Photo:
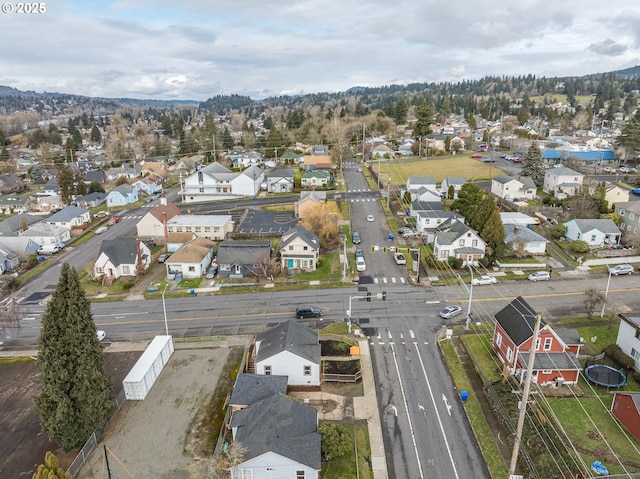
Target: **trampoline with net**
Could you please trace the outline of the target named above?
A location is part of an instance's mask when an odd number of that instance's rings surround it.
[[[625,374],[618,370],[610,366],[601,364],[597,364],[586,367],[584,372],[587,379],[592,383],[609,388],[617,388],[625,385],[627,379]]]

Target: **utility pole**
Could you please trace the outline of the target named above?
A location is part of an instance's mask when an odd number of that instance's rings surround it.
[[[537,313],[528,361],[525,381],[517,426],[516,435],[509,470],[510,477],[515,473],[521,440],[528,399],[534,364],[537,340],[541,321],[541,314]]]

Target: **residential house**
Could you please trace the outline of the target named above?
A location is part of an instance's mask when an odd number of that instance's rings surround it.
[[[0,252],[2,253],[0,266],[1,272],[7,272],[16,270],[22,262],[26,260],[30,255],[35,254],[40,247],[38,243],[31,238],[26,237],[6,236],[0,236]]]
[[[485,256],[486,244],[479,234],[459,220],[452,218],[438,227],[437,228],[434,235],[434,255],[440,261],[447,261],[449,257],[459,258],[463,260],[464,264],[478,265],[478,260]]]
[[[543,186],[543,191],[554,196],[559,199],[563,199],[575,195],[576,191],[583,185],[584,175],[566,167],[560,167],[558,168],[550,168],[545,170],[545,174]]]
[[[311,155],[316,156],[328,156],[329,154],[329,149],[328,145],[312,145],[309,150]]]
[[[256,335],[255,346],[255,368],[256,374],[271,375],[280,375],[288,377],[287,384],[291,386],[321,386],[321,350],[318,332],[293,320],[289,320]]]
[[[61,226],[70,230],[74,228],[82,227],[90,222],[90,214],[89,210],[75,206],[68,206],[55,213],[44,220],[45,221],[51,224]]]
[[[292,192],[294,189],[294,179],[295,173],[292,169],[278,168],[272,170],[266,174],[266,188],[267,192],[272,193]]]
[[[106,200],[108,208],[128,205],[129,204],[136,203],[138,200],[138,190],[131,185],[127,183],[120,185],[108,193]]]
[[[222,241],[233,231],[234,225],[231,215],[175,215],[167,221],[167,231],[169,234],[174,233],[192,233],[197,237],[202,237],[214,241]]]
[[[195,238],[185,243],[166,260],[165,265],[169,276],[180,274],[184,278],[197,278],[206,274],[208,268],[211,264],[213,256],[214,242],[206,238]]]
[[[436,181],[434,177],[410,177],[407,179],[405,191],[401,192],[404,198],[405,192],[409,192],[411,196],[411,201],[432,202],[441,201],[441,195],[436,185]]]
[[[616,204],[629,202],[630,194],[628,189],[622,188],[616,184],[607,183],[605,191],[605,199],[607,202],[608,209],[612,209]]]
[[[322,191],[303,191],[300,193],[300,197],[298,201],[294,202],[294,210],[296,218],[304,218],[305,212],[308,208],[314,208],[316,205],[321,204],[326,202],[326,192]]]
[[[58,182],[56,177],[51,177],[47,182],[42,188],[40,192],[37,193],[38,196],[59,196],[60,192]]]
[[[237,478],[266,479],[275,478],[318,479],[321,469],[321,437],[317,431],[318,419],[316,409],[281,394],[273,394],[234,413],[230,422],[233,440],[243,446],[242,462],[233,465],[230,477]]]
[[[11,215],[21,213],[25,213],[28,209],[27,205],[31,202],[33,197],[29,195],[24,195],[20,196],[11,194],[0,196],[0,214],[7,215]]]
[[[303,168],[305,171],[320,170],[330,170],[334,167],[330,156],[318,155],[305,155],[303,162]]]
[[[37,210],[44,212],[51,212],[55,210],[62,209],[65,205],[60,196],[56,195],[49,196],[37,196]]]
[[[85,172],[83,182],[88,185],[93,182],[96,182],[103,186],[108,185],[109,181],[106,174],[103,170],[91,170]]]
[[[382,159],[389,159],[395,156],[394,150],[386,144],[379,144],[374,147],[371,151],[371,157],[373,160]]]
[[[410,207],[408,212],[408,216],[416,217],[420,213],[425,212],[438,211],[442,211],[443,207],[441,201],[416,201],[418,200],[410,202]]]
[[[513,251],[521,251],[533,255],[538,255],[545,254],[546,250],[546,246],[550,241],[545,238],[526,226],[511,224],[504,224],[505,234],[504,243],[510,245]]]
[[[415,230],[422,235],[424,241],[428,243],[433,243],[436,231],[438,227],[449,220],[454,219],[464,222],[464,218],[457,213],[449,210],[444,210],[440,202],[411,202],[410,215],[416,219]]]
[[[273,395],[284,395],[287,391],[287,376],[249,374],[242,373],[238,374],[229,400],[229,404],[232,414],[236,411],[243,409],[253,404]]]
[[[640,441],[640,392],[615,391],[611,407],[610,412],[637,441]]]
[[[76,197],[74,202],[76,206],[87,209],[94,208],[100,205],[105,202],[107,197],[106,193],[100,192],[94,192],[86,195]]]
[[[280,163],[290,165],[288,164],[298,165],[304,162],[304,154],[292,152],[285,152],[279,159]]]
[[[134,277],[148,268],[151,261],[151,256],[149,248],[141,241],[135,238],[125,237],[109,240],[103,240],[96,260],[94,264],[94,277],[104,276],[105,281],[113,281],[121,277]]]
[[[524,176],[516,176],[498,175],[492,178],[491,189],[491,193],[499,197],[508,201],[522,201],[531,200],[536,198],[536,185],[530,177]]]
[[[621,218],[620,230],[623,234],[623,236],[630,236],[635,239],[636,235],[640,232],[640,201],[630,201],[625,203],[618,203],[614,204],[614,210]]]
[[[617,225],[610,219],[575,219],[564,223],[567,230],[564,236],[570,241],[583,240],[592,248],[604,247],[608,245],[615,245],[619,244],[622,234]]]
[[[157,192],[161,191],[162,187],[161,182],[159,185],[149,174],[149,176],[142,178],[131,183],[131,186],[137,190],[139,194],[148,195],[152,195]],[[154,177],[159,179],[156,175]]]
[[[30,238],[41,246],[48,245],[56,245],[63,248],[70,239],[70,229],[41,221],[28,227],[25,231],[21,231],[18,235],[24,238]]]
[[[315,271],[319,260],[319,254],[320,246],[317,236],[313,234],[304,228],[298,227],[283,234],[279,247],[281,262],[281,268],[293,272]]]
[[[577,359],[581,345],[578,332],[564,330],[562,335],[558,334],[553,328],[541,319],[537,340],[534,347],[533,339],[537,313],[531,307],[522,297],[518,297],[495,315],[496,322],[494,329],[492,344],[493,349],[510,373],[519,377],[520,381],[524,381],[528,364],[529,356],[533,349],[535,353],[534,364],[532,372],[532,382],[542,385],[563,383],[568,384],[576,384],[582,368]]]
[[[26,213],[19,213],[0,221],[0,237],[5,236],[15,237],[19,236],[19,233],[25,230],[30,226],[41,221],[41,219],[37,216]]]
[[[272,245],[270,242],[247,241],[238,241],[227,238],[218,247],[216,261],[219,267],[219,276],[228,276],[232,278],[241,278],[245,276],[265,276],[269,262],[271,261]]]
[[[624,353],[630,356],[634,359],[634,365],[635,369],[640,371],[640,316],[628,316],[624,314],[619,314],[620,319],[621,319],[617,337],[616,343]]]
[[[165,198],[163,198],[160,205],[155,208],[144,215],[142,219],[137,223],[136,228],[138,238],[149,243],[160,244],[166,244],[166,225],[167,221],[181,214],[180,209],[173,204],[167,204]]]
[[[525,228],[531,225],[535,225],[539,224],[539,219],[535,218],[523,213],[517,212],[500,212],[500,217],[503,224],[504,225],[510,224],[525,227]]]
[[[215,162],[206,166],[183,180],[181,193],[184,202],[211,201],[226,199],[236,199],[242,197],[251,197],[257,194],[264,179],[264,173],[262,169],[256,166],[252,166],[241,172],[233,172],[219,163]]]
[[[262,154],[254,150],[249,151],[245,150],[239,150],[227,154],[226,156],[227,160],[231,161],[233,168],[245,168],[263,163],[264,159]]]
[[[466,182],[466,178],[460,177],[447,177],[443,179],[440,188],[440,193],[443,199],[444,198],[457,199],[458,193]],[[452,193],[452,197],[450,198],[450,193]],[[451,188],[453,188],[451,192],[450,191]]]
[[[114,182],[121,178],[124,178],[128,180],[140,176],[140,167],[138,164],[134,164],[134,166],[124,165],[119,168],[111,168],[105,171],[105,173],[109,182]]]
[[[174,170],[178,175],[188,176],[194,173],[201,168],[204,163],[204,155],[193,155],[183,157],[177,160],[175,165]],[[152,172],[157,173],[161,169],[156,167]],[[164,166],[164,170],[166,170],[166,164],[162,163]]]
[[[167,233],[166,240],[166,247],[168,253],[172,253],[176,251],[183,245],[191,240],[196,238],[195,233]]]
[[[301,181],[301,187],[314,189],[319,188],[325,188],[329,186],[332,180],[331,172],[327,171],[309,171],[302,174]]]
[[[25,185],[21,178],[14,174],[0,174],[0,194],[7,195],[13,193],[19,193],[25,191]]]

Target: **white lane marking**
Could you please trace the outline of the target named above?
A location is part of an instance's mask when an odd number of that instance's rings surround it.
[[[411,331],[410,329],[409,334],[410,332],[410,337],[413,339],[415,339],[415,335],[412,329]]]
[[[427,375],[425,366],[419,350],[417,347],[417,342],[413,342],[415,351],[416,350],[419,360],[428,388],[431,399],[441,431],[452,466],[454,473],[456,478],[459,479],[459,477],[451,451],[451,449],[448,441],[443,427],[442,420],[438,411],[432,389]]]
[[[443,392],[442,396],[445,406],[449,415],[450,417],[451,415],[451,410],[452,406],[450,404],[447,398]]]
[[[395,351],[392,344],[392,356],[396,370],[397,375],[402,397],[406,412],[410,430],[411,437],[416,457],[416,460],[418,464],[418,468],[420,472],[420,478],[424,477],[421,464],[420,457],[418,450],[414,431],[413,426],[409,412],[408,408],[408,404],[404,389],[403,383],[400,375],[399,368],[396,356]]]

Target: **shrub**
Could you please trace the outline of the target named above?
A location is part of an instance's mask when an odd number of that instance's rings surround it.
[[[578,253],[585,253],[589,251],[590,249],[588,243],[583,240],[576,240],[570,243],[570,248],[573,252]]]
[[[628,370],[632,369],[635,363],[633,358],[622,351],[618,345],[615,344],[611,344],[605,347],[603,351],[607,357],[609,357],[618,367],[622,367]]]

